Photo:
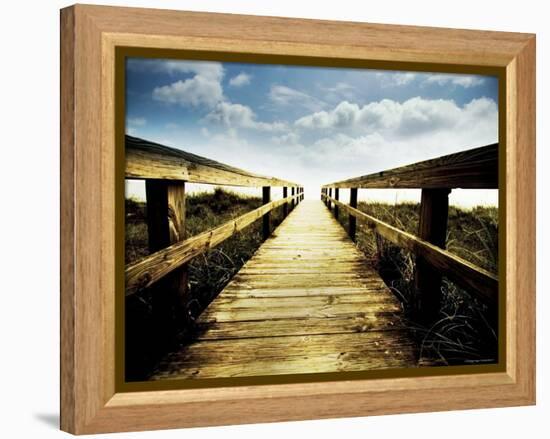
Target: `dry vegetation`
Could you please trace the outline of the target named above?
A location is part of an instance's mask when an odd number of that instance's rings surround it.
[[[261,221],[256,222],[227,240],[220,245],[193,259],[188,265],[189,277],[189,298],[186,305],[187,319],[179,335],[172,343],[184,343],[192,331],[194,320],[223,289],[232,277],[253,254],[262,242]],[[139,365],[134,369],[127,370],[127,379],[144,379],[147,372],[163,352],[167,346],[157,349],[157,342],[151,334],[152,314],[153,291],[143,291],[131,297],[126,301],[127,339],[127,364]],[[193,236],[222,224],[260,206],[262,201],[259,197],[243,196],[218,188],[212,193],[204,193],[188,196],[186,206],[186,225],[187,237]],[[126,199],[126,237],[125,254],[126,264],[148,255],[146,215],[146,204],[132,199]],[[271,214],[273,228],[282,221],[282,207],[273,210]]]
[[[377,237],[359,222],[357,234],[358,246],[377,269],[393,292],[401,301],[411,329],[418,342],[420,358],[425,364],[465,364],[495,362],[497,353],[497,338],[493,325],[488,322],[486,309],[465,291],[444,279],[442,290],[444,298],[439,320],[432,327],[425,327],[417,323],[414,304],[414,256]],[[219,293],[261,244],[261,222],[258,221],[218,246],[193,260],[189,263],[189,282],[190,292],[187,307],[188,320],[175,343],[185,342],[195,319]],[[447,246],[450,251],[488,270],[496,272],[498,264],[498,209],[479,207],[468,211],[450,207]],[[151,325],[152,294],[149,290],[130,297],[126,304],[127,336],[127,364],[140,365],[135,369],[127,368],[127,379],[144,379],[165,348],[159,349],[150,329]],[[188,236],[193,236],[261,206],[261,198],[242,196],[216,188],[214,193],[193,194],[187,198],[186,224]],[[126,199],[126,264],[148,255],[147,242],[146,208],[144,203]],[[392,205],[377,203],[358,203],[361,210],[408,232],[417,233],[419,204],[407,203]],[[282,219],[282,207],[272,212],[272,222],[275,227]],[[348,216],[341,211],[340,222],[347,227]]]
[[[442,288],[443,302],[438,320],[430,328],[417,323],[421,320],[416,316],[414,282],[414,255],[395,246],[383,239],[376,236],[370,229],[359,222],[357,232],[357,244],[371,262],[378,270],[386,283],[401,301],[413,333],[418,342],[421,362],[429,364],[466,364],[495,362],[497,358],[497,337],[495,325],[490,320],[486,308],[467,292],[444,278]],[[474,263],[483,268],[496,273],[498,265],[498,209],[493,207],[477,207],[471,210],[464,210],[451,206],[449,210],[449,218],[447,238],[447,249],[465,259]],[[366,213],[408,232],[416,234],[418,230],[419,205],[415,203],[401,203],[396,205],[360,202],[358,208]],[[341,223],[347,227],[348,217],[344,211],[340,216]]]

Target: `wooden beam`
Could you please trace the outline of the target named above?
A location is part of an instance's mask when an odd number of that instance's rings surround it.
[[[262,217],[268,212],[284,204],[292,201],[297,195],[270,202],[233,220],[229,221],[218,227],[172,245],[145,257],[134,263],[127,265],[125,271],[125,290],[126,297],[142,289],[150,287],[165,276],[192,259],[219,244]]]
[[[270,216],[270,211],[268,211],[263,215],[263,220],[262,232],[264,241],[270,237],[271,231]],[[270,204],[271,194],[271,189],[268,185],[262,188],[262,201],[264,205]]]
[[[432,266],[439,271],[453,282],[474,294],[481,300],[491,306],[495,306],[498,299],[498,276],[471,263],[418,237],[403,231],[339,201],[332,200],[343,209],[347,211],[350,215],[365,221],[372,229],[386,239],[398,246],[421,256]]]
[[[283,218],[286,218],[288,214],[288,203],[285,203],[283,206]],[[283,188],[283,198],[287,198],[288,196],[288,187],[286,186],[284,187]]]
[[[339,217],[339,208],[337,204],[335,204],[334,207],[334,215],[337,220]],[[335,188],[335,194],[334,199],[338,201],[339,199],[339,188]]]
[[[324,186],[343,188],[458,188],[481,189],[498,189],[498,143],[472,149],[384,171],[332,183]]]
[[[356,240],[356,217],[353,215],[349,215],[348,233],[351,239],[355,242]],[[358,188],[350,188],[350,200],[349,207],[353,208],[353,209],[357,208],[358,196]]]
[[[273,177],[259,175],[174,148],[126,135],[125,139],[126,167],[125,178],[130,179],[151,179],[176,180],[200,183],[224,185],[257,187],[268,186],[297,186],[297,184]]]
[[[183,182],[171,182],[159,180],[146,180],[147,219],[149,251],[153,253],[185,239],[185,187]],[[188,298],[188,273],[186,265],[182,265],[167,276],[159,284],[152,286],[155,290],[152,301],[153,325],[158,337],[156,347],[161,353],[173,343],[180,328],[185,324],[185,305]]]
[[[445,250],[447,229],[449,198],[450,189],[423,189],[421,197],[419,225],[418,237]],[[429,324],[435,321],[439,313],[442,300],[442,272],[436,269],[421,255],[417,255],[415,267],[415,286],[417,297],[416,302],[419,320]]]

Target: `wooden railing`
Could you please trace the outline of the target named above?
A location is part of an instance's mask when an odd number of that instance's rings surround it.
[[[398,246],[416,254],[415,285],[418,296],[417,306],[421,317],[431,322],[438,314],[441,303],[441,284],[443,276],[470,292],[495,310],[498,296],[498,276],[445,250],[448,215],[448,196],[453,188],[484,189],[498,189],[498,143],[482,147],[364,176],[353,178],[324,185],[321,190],[321,197],[330,209],[334,208],[334,215],[338,218],[340,210],[345,210],[349,215],[348,231],[351,238],[355,241],[357,220],[363,221],[380,236]],[[418,236],[403,231],[357,209],[358,193],[359,188],[422,188]],[[350,200],[349,205],[339,201],[339,191],[342,187],[350,189]]]
[[[262,230],[264,240],[271,234],[270,211],[282,205],[284,216],[303,199],[303,187],[295,183],[272,177],[268,177],[256,174],[186,152],[130,136],[126,136],[125,144],[126,152],[126,179],[145,179],[146,191],[149,255],[135,262],[128,264],[125,269],[125,290],[127,296],[166,281],[164,296],[173,291],[175,295],[169,302],[183,306],[187,293],[187,279],[186,262],[214,247],[261,218],[263,222]],[[218,227],[187,239],[185,227],[185,182],[248,187],[262,187],[262,206]],[[271,201],[271,187],[283,186],[283,198],[275,201]],[[287,195],[290,187],[291,194]]]

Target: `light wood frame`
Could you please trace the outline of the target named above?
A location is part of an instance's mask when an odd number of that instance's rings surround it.
[[[197,426],[507,406],[535,404],[535,35],[312,20],[78,5],[61,10],[61,429],[78,434]],[[503,372],[458,375],[281,384],[122,393],[115,392],[115,284],[114,243],[115,133],[114,129],[115,47],[126,46],[309,57],[321,57],[327,60],[354,59],[397,63],[408,71],[411,64],[437,64],[455,72],[468,65],[496,67],[505,71],[505,134],[506,274],[506,366]]]

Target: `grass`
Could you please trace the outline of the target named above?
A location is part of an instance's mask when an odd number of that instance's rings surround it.
[[[225,241],[220,245],[193,259],[188,265],[190,294],[189,305],[191,316],[196,317],[218,294],[233,276],[252,255],[262,242],[261,231],[261,221],[257,221],[247,228]],[[186,209],[186,225],[187,237],[191,237],[214,228],[261,206],[262,203],[260,197],[244,196],[218,188],[212,193],[201,193],[187,197]],[[130,199],[126,199],[126,265],[148,255],[147,240],[146,209],[145,203]],[[271,218],[272,226],[276,227],[282,220],[282,207],[272,210]]]
[[[415,305],[414,273],[415,269],[414,255],[393,245],[375,234],[359,222],[357,230],[357,245],[377,269],[386,283],[402,303],[409,326],[418,343],[420,361],[424,364],[452,365],[496,362],[498,346],[496,330],[490,320],[485,306],[477,301],[474,296],[444,278],[442,285],[442,306],[437,321],[429,326],[423,325]],[[498,209],[493,207],[476,207],[470,211],[451,206],[449,210],[447,241],[447,250],[483,268],[496,273],[498,266]],[[419,203],[402,203],[394,205],[360,202],[358,208],[362,211],[410,233],[417,234],[419,215]],[[339,218],[342,225],[347,226],[349,216],[342,211]]]
[[[443,302],[438,321],[429,327],[422,325],[415,308],[414,271],[414,256],[378,237],[358,221],[357,245],[380,273],[386,283],[402,303],[408,323],[419,347],[419,356],[422,364],[450,365],[495,362],[497,355],[497,336],[487,317],[487,310],[468,293],[444,279],[442,287]],[[194,259],[188,264],[189,276],[189,294],[185,306],[187,319],[178,338],[172,343],[185,343],[193,328],[195,319],[219,293],[262,243],[260,220],[256,222],[215,248]],[[447,248],[452,252],[488,270],[496,272],[498,265],[498,212],[497,208],[479,207],[469,210],[450,207]],[[144,291],[128,298],[126,303],[127,341],[127,380],[145,379],[156,362],[170,348],[166,345],[158,346],[158,336],[150,329],[155,327],[152,312],[154,296],[153,291]],[[261,198],[240,195],[217,188],[213,193],[194,194],[187,198],[186,226],[188,237],[204,232],[254,209],[261,205]],[[145,203],[129,199],[126,203],[126,264],[135,261],[148,254],[147,243],[146,208]],[[359,209],[412,234],[417,233],[419,205],[414,203],[388,204],[359,202]],[[282,207],[272,212],[272,223],[275,228],[282,220]],[[342,225],[347,226],[348,217],[341,209],[340,218]]]
[[[262,243],[262,221],[257,221],[214,248],[193,259],[188,265],[189,279],[188,277],[189,293],[185,304],[186,314],[186,321],[181,325],[179,335],[172,343],[184,343],[192,333],[195,319],[223,289]],[[133,338],[127,341],[127,380],[145,379],[148,371],[170,346],[154,347],[158,341],[151,335],[155,332],[149,329],[154,326],[152,312],[154,296],[152,289],[127,298],[126,305],[127,334]],[[201,193],[188,196],[186,202],[186,224],[187,238],[216,227],[245,213],[260,207],[262,203],[260,197],[244,196],[217,188],[213,193]],[[126,239],[125,254],[126,264],[133,262],[149,254],[147,240],[146,203],[131,199],[126,199]],[[272,227],[276,227],[283,219],[282,206],[271,212]]]

